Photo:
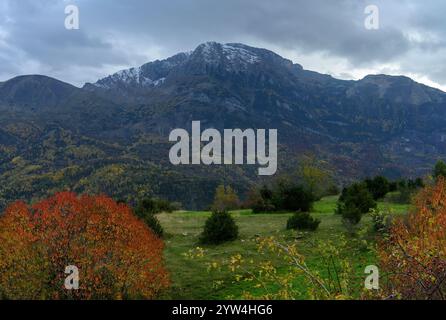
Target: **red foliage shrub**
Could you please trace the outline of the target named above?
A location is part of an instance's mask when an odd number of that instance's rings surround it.
[[[441,177],[436,185],[427,187],[420,192],[415,199],[414,204],[415,208],[406,219],[398,219],[392,227],[389,238],[380,244],[379,253],[381,264],[388,276],[388,292],[404,299],[446,299],[446,181]]]
[[[168,275],[165,269],[163,259],[163,242],[142,222],[136,218],[130,208],[123,204],[118,204],[106,196],[91,196],[85,195],[78,197],[74,193],[63,192],[30,207],[21,202],[17,202],[8,207],[0,220],[0,296],[11,299],[114,299],[153,298],[169,285]],[[79,268],[79,290],[68,290],[64,288],[65,268],[71,264]]]

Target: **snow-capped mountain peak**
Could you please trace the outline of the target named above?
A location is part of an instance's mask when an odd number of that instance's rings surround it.
[[[125,69],[99,80],[93,84],[86,84],[85,88],[92,90],[99,89],[109,90],[122,89],[154,88],[163,84],[168,79],[171,72],[188,73],[192,70],[196,73],[207,72],[208,68],[217,68],[221,71],[224,70],[230,73],[236,73],[245,72],[252,68],[256,68],[259,64],[275,64],[292,66],[291,62],[266,49],[260,49],[237,43],[229,43],[223,44],[215,42],[207,42],[200,45],[193,51],[180,53],[164,60],[158,60],[148,63],[136,68]]]
[[[197,47],[197,49],[193,52],[192,56],[198,57],[200,60],[209,65],[225,64],[227,71],[235,71],[239,69],[246,69],[250,65],[257,63],[261,61],[261,56],[253,50],[249,49],[255,49],[239,44],[234,44],[230,43],[226,44],[222,44],[215,42],[206,42]]]
[[[230,44],[226,44],[222,46],[222,47],[226,58],[231,61],[238,60],[247,63],[251,64],[261,61],[260,57],[252,52],[240,47],[236,47]]]

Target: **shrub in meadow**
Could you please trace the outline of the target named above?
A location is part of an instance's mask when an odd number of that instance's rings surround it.
[[[441,177],[446,178],[446,164],[444,161],[440,160],[438,161],[437,161],[433,170],[433,177],[437,180]]]
[[[301,186],[292,186],[283,190],[281,194],[281,208],[285,210],[307,212],[311,210],[314,202],[314,198],[312,193],[308,190]]]
[[[253,210],[253,213],[265,213],[272,212],[276,211],[276,207],[273,204],[273,192],[267,186],[263,186],[261,189],[257,190],[258,189],[251,190],[248,196],[247,205],[249,207]]]
[[[376,200],[381,199],[385,197],[388,192],[390,192],[390,183],[387,178],[386,178],[382,176],[376,176],[375,178],[371,179],[367,179],[364,181],[366,185],[367,188],[372,195],[375,201]]]
[[[164,234],[164,231],[162,226],[155,214],[159,211],[155,201],[151,199],[145,199],[139,204],[135,210],[136,216],[142,220],[158,237],[162,238]]]
[[[392,211],[389,209],[384,210],[372,209],[370,213],[371,219],[372,217],[373,226],[373,230],[377,232],[385,233],[388,232],[389,226],[391,222]]]
[[[238,228],[232,216],[226,211],[214,211],[208,219],[205,224],[204,229],[200,237],[200,242],[204,244],[219,244],[237,239],[238,235]]]
[[[372,209],[376,208],[377,205],[372,196],[366,187],[365,183],[355,183],[349,187],[344,189],[338,201],[337,205],[336,214],[341,215],[344,221],[348,224],[353,225],[357,225],[360,221],[363,215],[367,213]]]
[[[305,212],[298,212],[288,219],[287,224],[287,229],[307,230],[311,231],[315,231],[318,227],[321,221],[318,219],[313,218],[309,213]]]

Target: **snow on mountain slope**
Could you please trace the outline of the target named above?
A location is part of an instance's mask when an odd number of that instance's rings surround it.
[[[246,45],[244,49],[241,45],[233,44],[221,44],[214,42],[208,42],[199,46],[194,52],[201,54],[204,59],[207,63],[214,63],[219,62],[223,59],[227,62],[234,63],[251,64],[261,61],[260,57],[252,51],[248,50]]]
[[[143,74],[141,66],[137,68],[132,68],[120,71],[112,75],[102,79],[101,79],[93,85],[105,89],[112,89],[116,85],[135,86],[139,86],[143,87],[152,85],[155,81],[153,80]]]
[[[153,62],[150,62],[139,67],[122,70],[116,73],[99,80],[93,84],[86,84],[85,87],[90,88],[94,87],[104,89],[112,89],[121,87],[144,88],[155,87],[162,84],[171,70],[185,61],[191,53],[181,53],[164,60],[157,60]]]
[[[122,70],[116,73],[99,80],[93,84],[86,84],[87,89],[93,87],[108,90],[121,87],[133,87],[146,88],[155,87],[164,83],[170,72],[173,69],[181,65],[190,62],[195,59],[208,65],[223,65],[228,72],[233,72],[244,71],[251,65],[262,62],[262,56],[254,50],[259,50],[240,44],[222,44],[214,42],[209,42],[199,45],[194,51],[181,53],[164,60],[159,60],[145,64],[139,67]]]

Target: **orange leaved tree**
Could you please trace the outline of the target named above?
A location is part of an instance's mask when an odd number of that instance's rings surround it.
[[[414,210],[404,219],[397,220],[393,225],[388,239],[380,244],[379,251],[382,266],[388,277],[388,289],[390,294],[405,299],[446,299],[446,179],[440,178],[435,185],[427,187],[418,194],[414,201]]]
[[[149,299],[155,297],[170,284],[163,261],[163,242],[142,222],[135,217],[131,209],[124,204],[118,204],[106,196],[77,196],[73,193],[63,192],[30,207],[22,202],[17,202],[9,206],[0,218],[0,297],[12,299]],[[68,266],[76,266],[79,271],[79,290],[67,290],[64,284],[67,276],[64,269]]]

